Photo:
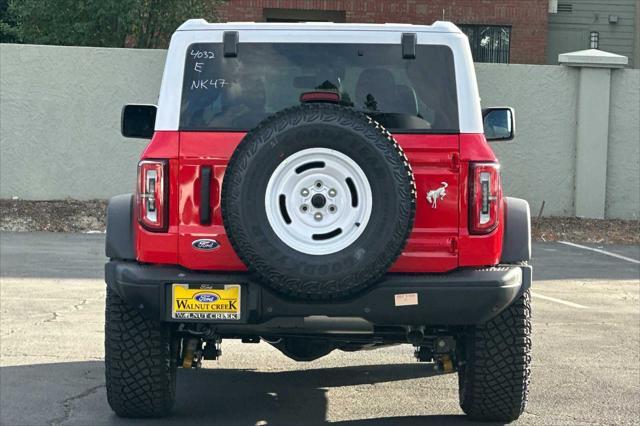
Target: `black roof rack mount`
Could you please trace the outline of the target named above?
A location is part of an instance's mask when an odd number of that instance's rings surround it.
[[[403,59],[415,59],[416,55],[416,46],[417,38],[416,33],[403,33],[401,39]]]
[[[239,39],[237,31],[225,31],[223,34],[223,49],[224,57],[237,57],[238,53],[238,39]]]

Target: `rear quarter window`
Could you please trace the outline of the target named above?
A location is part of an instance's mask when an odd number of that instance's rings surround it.
[[[418,45],[415,59],[403,59],[400,45],[374,44],[240,43],[237,57],[223,57],[222,44],[212,43],[193,44],[187,48],[181,106],[180,129],[187,131],[246,131],[254,127],[263,119],[285,108],[298,105],[301,93],[316,90],[329,90],[339,93],[343,104],[369,115],[391,130],[397,132],[458,133],[458,112],[453,55],[448,46],[430,45]]]

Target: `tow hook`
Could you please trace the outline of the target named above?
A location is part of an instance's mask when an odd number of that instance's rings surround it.
[[[187,338],[184,343],[182,360],[182,364],[183,368],[187,369],[194,368],[200,368],[203,355],[201,340],[198,338]]]

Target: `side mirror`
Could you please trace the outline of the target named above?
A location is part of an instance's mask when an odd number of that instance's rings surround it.
[[[121,132],[124,137],[152,139],[154,132],[157,107],[154,105],[129,104],[123,107],[121,119]]]
[[[513,108],[507,107],[501,107],[499,108],[487,108],[482,111],[485,137],[488,141],[508,141],[513,139],[515,135],[515,114]]]

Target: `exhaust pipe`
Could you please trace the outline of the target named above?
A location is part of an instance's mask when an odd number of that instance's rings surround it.
[[[418,345],[422,343],[424,339],[424,326],[408,326],[406,334],[406,338],[408,342],[414,345]]]

